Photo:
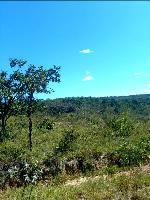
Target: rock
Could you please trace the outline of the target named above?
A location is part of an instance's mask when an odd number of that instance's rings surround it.
[[[43,170],[45,176],[46,175],[50,175],[54,176],[58,174],[61,170],[60,161],[56,158],[51,158],[46,160],[42,163],[45,165],[45,166]]]

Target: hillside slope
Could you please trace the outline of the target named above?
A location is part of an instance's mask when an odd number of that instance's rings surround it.
[[[1,187],[5,192],[2,192],[2,199],[7,198],[4,193],[8,190],[12,199],[17,197],[19,189],[14,193],[14,190],[6,189],[9,187],[23,187],[32,188],[33,190],[32,199],[39,199],[33,197],[38,195],[38,185],[34,190],[31,184],[38,184],[47,183],[54,186],[48,196],[52,194],[51,199],[59,199],[54,193],[60,189],[61,193],[64,188],[60,185],[70,178],[73,179],[76,177],[102,174],[112,174],[117,172],[131,169],[136,166],[145,165],[149,163],[150,153],[150,95],[136,95],[138,96],[120,97],[97,98],[87,97],[58,99],[54,100],[41,100],[36,104],[33,119],[33,133],[32,137],[33,143],[33,147],[32,151],[28,151],[28,121],[23,112],[16,116],[12,116],[8,122],[7,133],[7,137],[5,141],[1,143],[0,150],[0,181]],[[97,180],[96,186],[85,186],[87,195],[89,190],[94,192],[93,187],[101,187],[101,181]],[[110,191],[113,186],[113,191],[117,190],[109,180],[106,185],[110,183]],[[144,180],[149,180],[149,176],[142,174]],[[133,180],[127,180],[129,186]],[[63,200],[71,198],[67,195]],[[138,174],[133,182],[138,180]],[[43,189],[47,194],[47,188]],[[98,196],[93,198],[102,199]],[[23,197],[25,200],[29,197]],[[92,183],[84,183],[88,185]],[[27,191],[27,196],[30,196]],[[128,188],[130,192],[130,187]]]

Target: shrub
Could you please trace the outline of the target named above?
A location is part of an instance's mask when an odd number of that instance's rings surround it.
[[[19,171],[19,178],[22,180],[23,184],[36,184],[38,180],[40,180],[42,177],[42,169],[40,167],[37,162],[33,163],[30,163],[30,164],[25,161],[26,162],[23,162]]]
[[[9,127],[8,124],[5,128],[5,130],[4,134],[3,134],[1,139],[3,140],[1,141],[9,140],[7,139],[12,139],[13,138],[12,133],[11,127]],[[1,129],[2,127],[0,123],[0,125],[0,133],[2,131]]]
[[[141,149],[136,145],[128,145],[125,141],[123,144],[119,146],[119,148],[111,153],[110,152],[109,159],[109,164],[115,164],[119,166],[120,167],[128,166],[137,165],[146,161],[146,157],[143,153],[142,149]]]
[[[72,149],[72,143],[76,138],[75,134],[74,136],[74,131],[72,130],[67,130],[60,141],[58,145],[54,151],[54,154],[63,153],[67,151],[71,151]]]
[[[40,123],[39,123],[38,127],[39,129],[43,128],[48,130],[52,130],[54,126],[54,123],[50,121],[46,118],[47,119],[45,119]]]
[[[147,153],[149,157],[150,151],[150,135],[147,137],[140,138],[142,139],[139,141],[137,145],[139,149],[142,149],[140,150],[144,153],[142,154],[146,154],[147,156]]]
[[[133,129],[134,128],[133,123],[130,118],[129,118],[127,114],[122,114],[121,116],[117,117],[116,117],[112,120],[110,124],[111,124],[111,127],[113,131],[113,135],[118,136],[129,136],[131,133]]]
[[[8,184],[10,187],[15,186],[19,187],[20,186],[30,184],[36,184],[38,180],[40,180],[42,177],[43,172],[41,167],[36,162],[34,163],[29,163],[26,161],[17,161],[9,165],[3,165],[1,168],[0,178],[1,182],[0,183],[0,187],[3,188]]]

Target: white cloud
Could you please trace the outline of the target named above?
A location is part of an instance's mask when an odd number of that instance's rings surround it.
[[[89,71],[85,72],[85,75],[83,79],[81,80],[86,81],[91,81],[93,78],[94,77],[90,75],[91,73],[92,72],[87,72]]]
[[[83,79],[83,81],[89,81],[93,79],[95,79],[90,75],[86,75]]]
[[[85,50],[81,50],[80,53],[87,54],[89,54],[95,52],[89,49],[83,49]]]
[[[89,81],[94,79],[94,77],[90,75],[91,73],[92,72],[86,71],[85,74],[84,78],[81,80],[85,81]]]
[[[150,87],[150,83],[149,83],[145,85],[148,87]]]
[[[134,75],[137,76],[141,76],[143,74],[140,72],[135,72]]]
[[[143,91],[146,93],[150,93],[150,89],[147,89]]]

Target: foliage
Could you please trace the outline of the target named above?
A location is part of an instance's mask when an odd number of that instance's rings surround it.
[[[24,90],[23,86],[21,83],[19,78],[19,74],[20,74],[18,70],[14,70],[13,73],[8,75],[7,72],[3,71],[0,74],[0,115],[1,125],[0,136],[0,140],[1,142],[5,139],[7,135],[6,131],[7,121],[10,116],[15,114],[19,112],[21,108],[21,106],[25,103],[23,102]]]
[[[118,116],[114,118],[111,122],[111,127],[113,131],[112,135],[119,136],[128,136],[132,133],[133,129],[134,128],[133,123],[126,113],[123,113],[122,115],[118,117]]]
[[[63,153],[67,151],[71,151],[72,150],[71,146],[74,141],[76,138],[74,134],[74,131],[73,130],[70,130],[66,131],[59,143],[55,150],[54,149],[54,154]]]
[[[96,113],[107,122],[110,122],[110,119],[112,119],[116,116],[118,116],[122,113],[129,113],[134,117],[142,121],[148,121],[150,117],[150,95],[148,94],[146,95],[139,95],[120,97],[73,97],[61,98],[52,100],[48,99],[43,101],[43,100],[39,101],[39,106],[37,106],[37,111],[44,112],[42,113],[47,113],[50,115],[57,115],[59,114],[66,113],[68,109],[68,111],[73,113],[75,112],[81,115],[84,111],[88,111],[91,113]]]
[[[142,113],[139,115],[132,112],[132,103],[128,109],[131,115],[120,113],[124,106],[124,102],[130,102],[129,99],[119,99],[119,97],[114,100],[108,98],[104,99],[92,98],[73,98],[39,101],[35,105],[35,111],[32,116],[33,128],[33,148],[31,153],[27,148],[28,117],[24,115],[24,112],[10,117],[8,121],[8,125],[11,129],[11,135],[10,139],[3,142],[0,147],[0,165],[1,169],[5,168],[7,170],[0,170],[5,172],[2,176],[2,181],[6,187],[8,182],[13,186],[27,185],[37,182],[39,185],[41,181],[45,183],[51,180],[53,175],[57,177],[62,176],[69,177],[68,173],[64,165],[73,166],[75,172],[72,178],[78,175],[84,175],[87,173],[95,173],[99,170],[101,174],[104,167],[106,168],[105,172],[112,176],[118,170],[140,165],[148,162],[150,153],[150,140],[149,136],[150,125],[148,117],[146,121],[145,118],[141,119]],[[56,108],[60,105],[61,111],[57,112],[50,112],[51,107]],[[76,108],[70,112],[67,112],[62,108],[66,106]],[[119,105],[117,112],[115,107]],[[30,158],[28,161],[23,158]],[[34,175],[37,177],[34,182]],[[21,164],[17,164],[20,160]],[[22,170],[22,175],[20,174]]]
[[[141,164],[146,163],[148,161],[149,163],[150,145],[150,138],[148,137],[144,139],[143,138],[136,144],[134,145],[127,142],[123,142],[116,150],[109,155],[110,157],[110,164],[117,164],[119,167],[130,166],[134,165],[135,167],[136,165],[139,166]]]
[[[45,118],[42,122],[38,124],[38,128],[40,129],[43,128],[48,130],[52,130],[54,126],[54,123],[48,120],[48,118]]]
[[[37,67],[35,65],[31,65],[30,63],[25,71],[21,70],[18,69],[15,73],[15,75],[14,79],[16,79],[20,87],[21,84],[21,88],[16,92],[23,93],[24,96],[27,97],[27,114],[29,121],[29,149],[32,150],[32,118],[33,108],[33,104],[35,100],[34,95],[36,93],[49,93],[53,92],[53,89],[48,87],[49,82],[60,82],[60,75],[59,73],[60,67],[54,65],[54,67],[49,69],[44,69],[44,67],[43,66]],[[21,60],[19,60],[15,58],[16,59],[10,59],[10,66],[12,67],[19,66],[20,68],[25,65],[26,65],[27,61]],[[10,87],[10,90],[12,90],[12,86],[8,86]]]
[[[42,177],[42,170],[39,166],[37,162],[31,163],[29,163],[25,160],[19,160],[21,161],[17,161],[9,166],[7,166],[7,170],[6,171],[6,166],[4,167],[3,168],[1,172],[1,183],[0,181],[1,187],[5,187],[6,183],[7,184],[11,187],[16,186],[18,187],[23,185],[32,184],[36,184]]]
[[[150,175],[142,172],[135,171],[135,172],[128,175],[123,175],[125,174],[120,175],[119,173],[112,176],[106,176],[103,174],[96,179],[91,179],[81,183],[74,186],[62,184],[62,183],[55,185],[50,184],[48,185],[44,185],[41,183],[31,188],[31,186],[24,188],[13,189],[9,190],[9,189],[1,194],[1,199],[4,200],[21,199],[46,200],[52,199],[57,200],[65,199],[66,200],[86,199],[91,200],[112,200],[116,199],[125,200],[123,199],[149,200],[150,188],[149,189],[150,183]]]

